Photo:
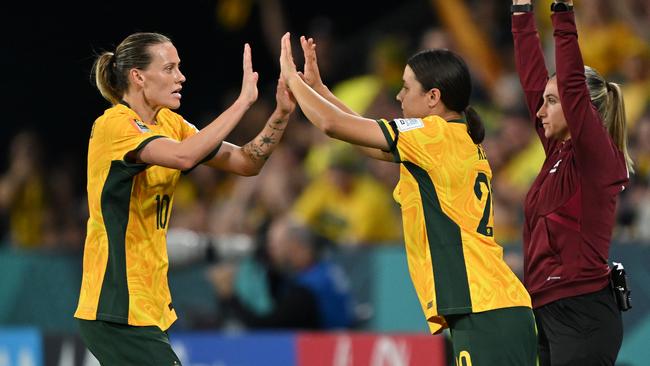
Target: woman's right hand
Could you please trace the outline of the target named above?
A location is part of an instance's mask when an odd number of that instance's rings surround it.
[[[305,63],[304,66],[304,73],[301,74],[302,78],[312,89],[317,90],[320,88],[324,87],[320,74],[316,54],[316,45],[314,42],[313,38],[306,39],[304,36],[300,36],[300,40],[303,51]]]
[[[281,77],[284,81],[287,86],[291,85],[290,84],[290,78],[296,74],[297,74],[296,67],[292,55],[291,48],[290,33],[288,32],[283,35],[281,42],[280,64],[281,72]]]
[[[247,42],[244,47],[243,60],[243,73],[242,86],[239,98],[249,106],[253,104],[257,100],[258,96],[257,82],[258,80],[258,73],[253,71],[251,51],[250,45]]]

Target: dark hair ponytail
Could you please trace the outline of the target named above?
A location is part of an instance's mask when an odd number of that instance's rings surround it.
[[[466,116],[468,133],[476,144],[482,142],[485,136],[485,129],[480,117],[473,108],[469,106],[469,101],[472,87],[470,74],[467,65],[461,57],[453,52],[445,49],[434,49],[421,51],[412,56],[407,62],[425,91],[437,88],[440,92],[442,102],[447,109],[460,113],[464,112]]]
[[[480,117],[476,111],[471,106],[467,106],[464,111],[466,118],[467,129],[468,133],[472,139],[475,144],[480,144],[484,140],[485,134],[485,128],[483,123]]]

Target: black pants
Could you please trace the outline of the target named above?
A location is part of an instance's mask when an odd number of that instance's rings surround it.
[[[538,349],[540,361],[540,366],[552,366],[575,365],[587,366],[614,365],[623,340],[623,328],[621,315],[609,285],[605,289],[589,294],[561,299],[543,306],[534,310],[538,332]]]

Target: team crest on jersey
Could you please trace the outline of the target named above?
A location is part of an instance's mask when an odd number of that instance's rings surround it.
[[[134,124],[139,131],[143,133],[150,132],[150,130],[145,123],[137,119],[135,119],[133,120]]]
[[[397,127],[400,132],[403,132],[424,127],[424,123],[423,123],[422,119],[416,118],[409,118],[407,119],[394,119],[395,122]]]

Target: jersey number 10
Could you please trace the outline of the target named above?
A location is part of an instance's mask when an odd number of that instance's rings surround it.
[[[160,195],[156,195],[155,200],[156,198],[156,229],[165,229],[168,219],[169,208],[170,202],[170,197],[166,194],[161,197]]]

